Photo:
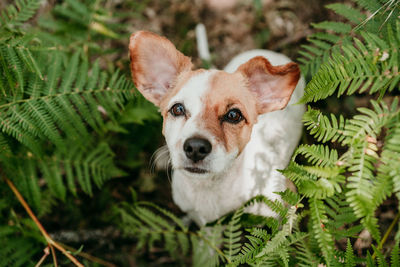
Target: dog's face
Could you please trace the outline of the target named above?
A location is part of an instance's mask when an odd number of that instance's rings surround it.
[[[250,138],[253,126],[257,121],[257,115],[284,108],[287,104],[300,76],[298,67],[294,62],[281,66],[272,66],[264,57],[256,57],[241,65],[235,73],[230,73],[214,70],[201,70],[191,71],[192,64],[189,58],[177,51],[173,44],[164,38],[148,32],[139,32],[131,36],[129,48],[130,52],[132,76],[137,89],[150,101],[160,108],[163,119],[163,132],[170,152],[172,163],[174,169],[183,171],[189,176],[201,178],[208,178],[216,176],[229,169],[245,147]]]

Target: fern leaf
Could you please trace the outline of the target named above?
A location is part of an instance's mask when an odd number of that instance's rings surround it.
[[[399,267],[400,265],[399,248],[398,242],[393,248],[391,254],[391,267]]]
[[[345,266],[348,267],[354,267],[356,266],[354,253],[353,250],[352,246],[349,239],[347,241],[346,255],[345,262]]]
[[[250,263],[254,261],[255,261],[255,256],[259,254],[264,247],[266,242],[262,239],[253,237],[254,236],[246,236],[250,242],[251,243],[245,243],[242,247],[240,253],[235,258],[235,262],[242,264],[246,263]]]
[[[326,5],[327,8],[332,10],[339,15],[343,16],[351,22],[357,24],[361,23],[366,17],[365,15],[361,13],[358,9],[352,8],[351,6],[339,3],[336,3],[332,4]]]
[[[386,261],[385,257],[381,251],[373,245],[371,246],[373,247],[375,254],[376,252],[378,264],[379,267],[389,267]]]
[[[320,200],[314,199],[310,199],[309,201],[311,214],[311,218],[313,222],[313,232],[317,239],[319,246],[326,261],[329,261],[332,252],[334,247],[333,238],[329,230],[325,226],[328,221],[325,211],[324,203]]]
[[[319,260],[317,259],[315,254],[311,251],[306,242],[297,242],[294,251],[296,254],[296,258],[300,267],[307,267],[311,266],[313,267],[317,267],[318,265]]]
[[[33,265],[36,263],[32,261],[33,256],[38,252],[38,248],[40,247],[40,243],[25,236],[21,236],[18,227],[14,226],[2,225],[0,228],[0,242],[5,245],[0,251],[0,266],[4,267],[9,266],[22,266]]]
[[[377,11],[377,10],[381,8],[381,3],[379,1],[375,0],[355,0],[359,5],[365,8],[369,11],[373,13]]]
[[[349,33],[351,30],[351,26],[347,24],[341,22],[327,21],[323,21],[325,22],[317,23],[313,23],[312,26],[317,29],[331,30],[337,33]]]
[[[1,13],[0,18],[0,27],[3,28],[7,26],[9,27],[14,26],[18,26],[29,19],[33,16],[40,5],[41,1],[37,0],[16,0],[15,5],[11,5],[7,6],[5,10]]]
[[[141,205],[148,206],[153,208],[160,212],[171,220],[176,223],[176,225],[180,227],[180,229],[184,231],[185,234],[188,230],[187,228],[183,223],[183,222],[172,213],[166,210],[161,208],[153,203],[149,202],[144,202],[142,201],[138,204]]]
[[[323,167],[327,166],[328,167],[333,167],[338,165],[338,154],[337,150],[333,149],[331,149],[327,146],[321,145],[300,145],[296,150],[293,156],[294,159],[297,155],[302,155],[307,159],[310,164]]]
[[[21,46],[17,46],[15,49],[19,57],[20,61],[24,62],[26,64],[25,65],[29,71],[35,74],[42,80],[44,79],[43,76],[42,72],[37,61],[38,60],[35,60],[30,50],[25,47]]]
[[[335,93],[339,96],[345,93],[350,94],[356,91],[363,92],[368,90],[370,94],[380,91],[382,93],[390,88],[392,90],[398,82],[397,67],[398,55],[397,48],[400,43],[399,41],[395,46],[390,46],[376,35],[371,33],[360,32],[368,44],[367,48],[357,38],[353,39],[357,46],[355,49],[352,43],[342,46],[343,51],[337,51],[332,53],[328,61],[321,66],[316,75],[314,75],[311,81],[307,86],[303,97],[300,102],[304,103],[323,99]],[[397,59],[390,59],[395,56]]]
[[[76,77],[77,72],[78,68],[79,59],[80,53],[75,53],[72,57],[67,67],[66,68],[64,75],[63,75],[60,87],[59,92],[64,93],[71,91],[72,91],[72,85]]]
[[[225,255],[229,261],[232,261],[235,255],[239,252],[241,248],[241,244],[240,243],[242,231],[240,229],[241,225],[240,223],[240,219],[243,214],[243,208],[239,208],[234,214],[223,234],[224,234],[224,251],[223,251]]]
[[[303,122],[308,130],[309,130],[311,135],[314,135],[317,140],[324,142],[330,141],[334,142],[336,141],[340,141],[344,139],[343,133],[345,122],[344,117],[340,116],[338,121],[332,113],[330,118],[322,114],[320,111],[311,109],[309,106],[303,117]]]
[[[283,201],[288,204],[293,206],[297,205],[300,201],[300,195],[294,192],[289,189],[286,189],[286,190],[282,192],[278,192],[278,193],[282,198]]]

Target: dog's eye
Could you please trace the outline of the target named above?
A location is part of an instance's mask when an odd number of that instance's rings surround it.
[[[243,120],[243,117],[241,111],[238,109],[231,109],[224,115],[223,120],[233,124],[236,124]]]
[[[185,110],[184,106],[180,103],[176,103],[178,104],[174,104],[170,110],[170,113],[174,116],[181,116],[185,115]]]

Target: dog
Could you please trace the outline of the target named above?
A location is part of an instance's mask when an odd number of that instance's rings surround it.
[[[170,155],[172,166],[172,194],[174,202],[193,220],[201,227],[238,208],[254,196],[262,195],[272,200],[281,199],[275,192],[284,191],[287,187],[287,180],[278,170],[286,167],[301,136],[302,128],[301,118],[305,110],[304,105],[291,105],[301,98],[305,85],[298,66],[284,55],[266,50],[252,50],[239,55],[232,60],[223,71],[219,70],[192,69],[191,59],[179,52],[168,39],[146,31],[140,31],[131,35],[129,46],[132,77],[136,87],[144,97],[158,107],[163,118],[163,132]],[[266,216],[278,216],[264,203],[255,203],[245,209],[245,212]]]

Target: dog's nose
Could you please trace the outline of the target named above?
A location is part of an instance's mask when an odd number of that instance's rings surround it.
[[[194,162],[195,162],[199,161],[203,159],[211,152],[212,148],[211,144],[208,140],[200,138],[190,138],[185,141],[183,148],[185,152],[186,156]]]

